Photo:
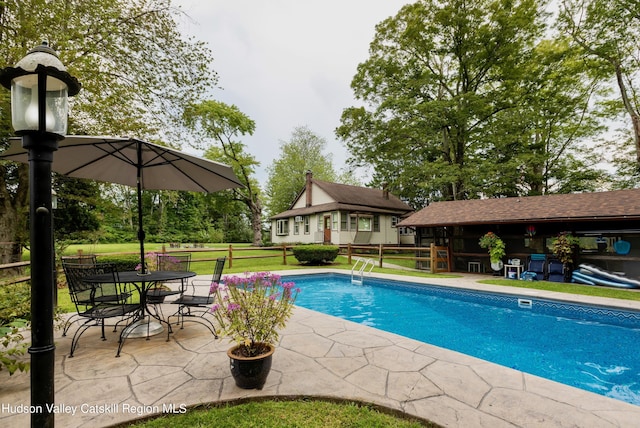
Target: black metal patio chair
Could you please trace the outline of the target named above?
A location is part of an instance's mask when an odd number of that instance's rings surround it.
[[[191,253],[158,253],[156,260],[157,271],[178,271],[185,272],[190,270],[191,257]],[[165,298],[168,296],[181,294],[183,292],[184,284],[179,281],[181,286],[178,289],[172,288],[166,283],[157,285],[148,290],[147,295],[147,303],[156,305],[164,302]],[[176,284],[175,280],[168,283],[169,284]]]
[[[214,300],[214,296],[211,291],[211,283],[222,283],[222,275],[227,257],[216,258],[213,275],[210,280],[192,280],[189,289],[184,291],[179,298],[169,303],[179,305],[177,311],[168,318],[177,317],[176,325],[180,325],[183,330],[185,320],[197,322],[207,327],[216,338],[217,336],[214,325],[211,320],[204,317],[210,310]]]
[[[84,268],[95,268],[98,264],[96,255],[87,255],[63,256],[61,259],[64,272],[68,285],[72,281],[77,280],[77,277],[67,275],[67,270],[64,270],[65,266],[69,266],[77,268],[81,266]],[[106,303],[111,302],[118,303],[122,298],[126,299],[132,295],[128,290],[126,291],[127,295],[121,296],[113,284],[97,284],[93,296],[94,301]],[[79,320],[79,316],[77,313],[68,318],[63,328],[63,336],[65,336],[72,323]],[[88,300],[83,303],[90,303]],[[71,289],[70,284],[68,289]]]
[[[76,308],[78,318],[86,320],[77,329],[72,339],[70,357],[72,357],[82,334],[89,328],[93,326],[101,327],[101,339],[106,341],[105,330],[105,320],[114,319],[114,332],[117,331],[118,326],[134,318],[140,311],[140,304],[131,302],[132,291],[127,288],[125,284],[120,283],[115,265],[110,263],[81,264],[63,263],[63,269],[67,278],[70,296]],[[107,280],[102,283],[93,283],[85,281],[88,276],[106,274]],[[119,356],[124,340],[125,327],[120,334],[117,356]],[[105,289],[108,289],[108,298],[104,298]],[[67,333],[68,327],[63,332],[64,337]]]

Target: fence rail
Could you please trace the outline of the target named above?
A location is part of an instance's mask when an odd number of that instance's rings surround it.
[[[436,246],[433,244],[429,247],[388,246],[381,244],[377,246],[365,245],[356,245],[349,244],[340,246],[341,251],[347,256],[348,264],[352,263],[352,256],[357,255],[361,257],[377,258],[379,267],[383,267],[384,260],[412,260],[416,262],[416,268],[421,269],[427,269],[432,273],[447,272],[451,272],[451,257],[448,247]],[[414,254],[411,256],[401,256],[395,254],[404,252]]]
[[[428,270],[433,273],[451,272],[451,256],[447,247],[440,247],[433,245],[428,247],[387,246],[381,244],[377,246],[355,245],[348,244],[340,246],[341,254],[347,257],[349,266],[352,264],[352,256],[366,257],[377,259],[379,268],[383,266],[384,261],[403,260],[411,260],[415,262],[417,268]],[[215,261],[219,257],[226,255],[229,269],[233,267],[233,261],[255,259],[282,258],[282,264],[287,266],[288,258],[293,256],[293,245],[286,245],[267,247],[236,247],[230,245],[225,248],[180,248],[163,246],[160,252],[165,253],[214,253],[214,257],[193,258],[191,263]],[[12,284],[29,281],[30,277],[25,275],[25,268],[30,267],[30,262],[19,262],[0,265],[0,280],[0,284]],[[135,255],[139,252],[118,252],[116,253],[99,253],[103,256]],[[263,254],[241,255],[244,251],[271,250]],[[13,274],[6,274],[10,269],[14,269]],[[82,249],[77,253],[82,256]],[[215,253],[225,253],[219,255]]]
[[[30,262],[15,262],[11,263],[0,265],[0,285],[7,285],[20,283],[30,281],[30,276],[25,274],[25,268],[30,267]]]
[[[219,257],[226,255],[229,268],[232,268],[234,261],[250,259],[281,258],[283,265],[287,265],[287,259],[293,255],[292,250],[293,246],[253,247],[233,247],[232,244],[225,248],[179,248],[172,246],[168,249],[164,246],[159,252],[168,254],[173,253],[182,253],[186,252],[195,253],[226,253],[210,257],[195,258],[191,262],[207,262],[214,261]],[[30,281],[30,276],[24,276],[24,268],[29,267],[31,262],[19,262],[0,265],[0,285],[11,284]],[[138,255],[138,252],[113,252],[111,253],[100,253],[101,256]],[[248,251],[255,251],[257,250],[265,250],[263,255],[238,255]],[[277,254],[265,251],[267,250],[278,251]],[[8,271],[15,268],[16,272],[11,273]],[[83,251],[79,250],[77,255],[82,255]]]

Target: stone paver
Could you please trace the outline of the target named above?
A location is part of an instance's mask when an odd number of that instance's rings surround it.
[[[458,353],[297,307],[293,317],[283,332],[275,354],[272,370],[263,390],[243,390],[236,387],[230,375],[226,350],[230,345],[226,339],[214,339],[207,329],[194,323],[186,324],[184,329],[176,328],[168,343],[165,335],[126,341],[120,358],[115,358],[118,333],[110,333],[106,342],[100,341],[98,328],[91,329],[84,334],[73,358],[68,358],[71,337],[56,336],[56,404],[68,405],[67,410],[55,416],[57,426],[71,427],[104,427],[157,413],[170,412],[202,403],[266,396],[312,396],[364,401],[387,407],[449,427],[633,427],[640,419],[640,407],[560,384]],[[18,412],[20,405],[29,406],[29,373],[17,373],[13,377],[1,372],[0,395],[0,426],[27,427],[30,423],[29,415]],[[507,288],[477,284],[477,275],[459,279],[422,279],[423,282],[504,292]],[[524,296],[553,297],[612,305],[619,304],[616,300],[570,297],[535,290],[517,289],[516,293]],[[624,302],[621,306],[640,310],[640,303]]]

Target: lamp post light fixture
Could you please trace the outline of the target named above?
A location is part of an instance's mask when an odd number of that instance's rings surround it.
[[[77,79],[69,74],[53,49],[44,42],[32,50],[13,67],[7,67],[0,70],[0,84],[11,91],[12,122],[15,133],[22,137],[22,144],[29,154],[30,229],[31,275],[31,329],[32,341],[28,351],[31,356],[30,372],[31,380],[31,427],[54,427],[54,380],[55,348],[53,337],[54,256],[53,251],[51,166],[53,159],[53,152],[57,150],[59,140],[63,140],[67,130],[68,106],[68,96],[76,95],[81,87]]]

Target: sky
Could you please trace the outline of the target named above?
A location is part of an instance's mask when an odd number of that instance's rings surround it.
[[[283,141],[289,141],[295,128],[304,125],[327,142],[325,153],[332,155],[334,168],[340,172],[349,153],[335,135],[343,109],[360,104],[354,99],[350,84],[359,64],[367,59],[369,46],[374,37],[376,24],[397,13],[407,0],[175,0],[189,18],[180,23],[181,33],[207,43],[213,54],[212,68],[219,74],[218,88],[212,90],[211,98],[236,106],[245,114],[255,121],[256,129],[253,135],[241,138],[248,152],[261,163],[256,172],[256,177],[263,186],[268,178],[267,168],[280,154],[280,146]],[[361,180],[366,180],[366,172],[359,172]]]

